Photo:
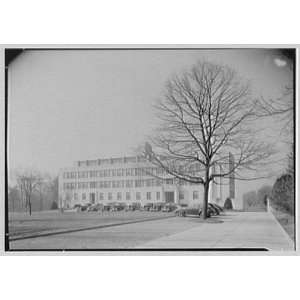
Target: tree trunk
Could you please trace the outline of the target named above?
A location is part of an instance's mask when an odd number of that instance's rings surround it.
[[[43,211],[43,198],[41,192],[40,195],[40,211]]]
[[[31,217],[31,203],[30,199],[28,203],[29,209],[29,214]]]
[[[205,219],[207,218],[207,211],[208,203],[209,187],[209,182],[206,181],[204,185],[204,192],[203,205],[202,218]]]
[[[204,191],[203,205],[202,218],[205,219],[207,218],[208,199],[209,193],[209,167],[207,167],[205,176]]]

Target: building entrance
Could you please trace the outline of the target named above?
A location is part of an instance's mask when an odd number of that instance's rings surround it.
[[[95,202],[95,193],[90,193],[90,197],[89,202],[92,204],[96,203]]]
[[[176,202],[173,200],[175,200],[174,197],[174,192],[165,192],[165,202],[168,203],[172,203]]]

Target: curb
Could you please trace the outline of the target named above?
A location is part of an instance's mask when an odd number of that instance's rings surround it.
[[[268,212],[274,220],[278,226],[288,242],[292,245],[294,251],[295,249],[296,251],[296,247],[295,243],[288,234],[277,219],[273,213],[273,208],[270,208],[272,209]]]

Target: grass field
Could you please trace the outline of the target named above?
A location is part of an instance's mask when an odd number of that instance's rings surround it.
[[[272,212],[278,221],[284,229],[288,234],[293,241],[295,241],[295,217],[292,215],[279,209],[272,208]]]
[[[10,238],[39,234],[51,231],[67,230],[71,230],[88,227],[105,225],[117,223],[127,222],[144,219],[148,219],[171,216],[172,213],[153,212],[143,211],[134,211],[127,212],[123,211],[115,212],[83,212],[67,211],[63,213],[57,210],[49,211],[35,212],[34,211],[30,217],[27,213],[9,213],[8,232]]]

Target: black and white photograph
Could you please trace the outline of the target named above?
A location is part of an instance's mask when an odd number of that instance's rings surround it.
[[[295,154],[296,86],[296,47],[243,47],[157,46],[145,47],[141,45],[133,47],[58,47],[5,47],[6,160],[5,235],[5,252],[46,251],[92,251],[99,253],[161,253],[266,252],[286,254],[296,252]]]

